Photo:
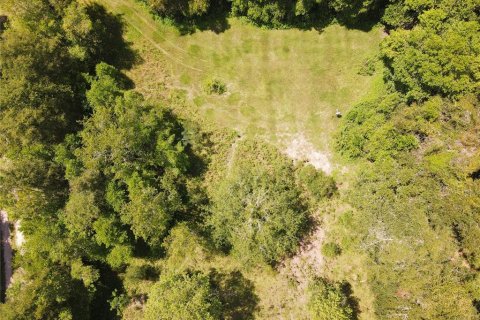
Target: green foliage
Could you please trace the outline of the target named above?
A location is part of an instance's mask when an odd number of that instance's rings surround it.
[[[87,93],[87,99],[93,110],[92,116],[84,121],[84,130],[79,134],[82,146],[73,152],[83,168],[79,175],[70,180],[71,186],[79,186],[72,189],[66,208],[66,225],[73,232],[86,235],[94,233],[98,243],[113,248],[107,260],[118,267],[122,256],[130,257],[128,245],[131,241],[124,229],[126,223],[136,237],[141,237],[153,247],[159,247],[163,238],[174,219],[175,213],[183,210],[183,197],[181,187],[181,180],[189,165],[184,145],[181,139],[181,126],[168,112],[146,104],[141,96],[134,92],[124,91],[125,85],[122,75],[113,67],[105,64],[99,64],[96,69],[98,75],[92,80],[91,88]],[[87,183],[81,182],[93,174],[100,180]]]
[[[147,303],[145,307],[145,320],[208,320],[221,319],[222,308],[220,299],[217,294],[213,289],[211,285],[209,276],[198,272],[191,272],[179,274],[163,274],[158,282],[151,289]]]
[[[340,20],[347,22],[352,22],[361,18],[376,8],[380,1],[374,0],[363,0],[359,1],[351,0],[331,0],[327,1],[317,0],[232,0],[232,6],[231,13],[236,16],[245,16],[251,21],[257,24],[278,28],[305,22],[314,24],[322,24],[329,21],[328,11],[332,11],[338,16]]]
[[[247,141],[238,144],[235,158],[228,165],[226,176],[221,177],[211,192],[212,212],[208,220],[209,225],[213,228],[213,236],[218,246],[231,247],[236,255],[244,261],[275,263],[285,255],[292,252],[297,246],[306,219],[305,210],[299,200],[299,191],[296,186],[293,171],[292,163],[272,147]]]
[[[176,18],[181,17],[185,17],[189,18],[203,15],[207,12],[210,6],[210,0],[146,0],[153,10],[162,16],[172,17]]]
[[[85,112],[85,92],[87,85],[84,75],[88,74],[100,60],[117,61],[112,55],[129,51],[122,38],[121,29],[111,28],[122,25],[117,17],[110,15],[99,5],[88,5],[74,1],[21,0],[17,1],[2,1],[2,9],[8,12],[9,23],[0,40],[0,126],[3,136],[0,143],[2,162],[0,171],[1,207],[7,210],[11,219],[21,219],[23,232],[28,241],[22,246],[22,254],[16,257],[20,272],[16,284],[7,294],[7,301],[0,313],[8,319],[87,319],[94,313],[103,316],[96,308],[106,301],[94,301],[98,293],[97,286],[100,282],[100,271],[90,263],[99,257],[98,249],[85,240],[92,232],[92,223],[99,214],[96,205],[96,195],[82,190],[68,207],[64,208],[69,189],[65,177],[71,178],[80,174],[83,165],[73,157],[73,150],[79,147],[79,142],[74,133],[81,127],[80,122]],[[62,221],[67,216],[71,219],[71,228],[81,233],[83,237],[70,237]],[[84,209],[85,213],[84,221],[64,211],[81,213]],[[85,209],[77,204],[81,201],[86,204]]]
[[[147,295],[151,288],[159,278],[160,268],[150,261],[144,259],[132,258],[129,263],[125,270],[123,283],[126,293],[128,297],[136,297],[144,295]]]
[[[465,146],[453,142],[459,141],[478,125],[475,114],[476,99],[467,97],[454,102],[436,97],[432,97],[423,104],[412,104],[407,107],[398,107],[391,111],[385,121],[400,130],[409,130],[422,137],[420,148],[421,152],[412,153],[407,151],[398,154],[395,160],[377,160],[374,165],[364,165],[349,197],[351,202],[359,211],[359,215],[352,216],[353,221],[348,224],[350,232],[356,232],[361,241],[357,248],[366,251],[372,258],[369,268],[371,282],[377,295],[376,305],[378,317],[384,317],[401,306],[406,310],[403,314],[410,317],[422,316],[428,318],[444,317],[450,319],[460,318],[473,319],[474,310],[468,293],[465,289],[471,275],[463,260],[455,257],[460,249],[472,266],[478,263],[475,237],[477,221],[473,214],[477,209],[478,203],[474,200],[477,188],[475,181],[469,182],[462,174],[459,165],[464,161],[460,155]],[[449,303],[444,295],[439,293],[446,290],[455,296],[455,304]],[[411,302],[421,295],[423,303],[421,307]],[[395,285],[390,282],[393,276],[396,280]],[[391,272],[396,268],[402,272]],[[455,234],[456,242],[451,238]]]
[[[276,27],[280,27],[288,21],[288,16],[293,8],[292,7],[295,1],[289,0],[274,1],[270,0],[265,1],[261,0],[256,0],[252,1],[246,0],[232,0],[232,14],[236,16],[245,16],[254,23],[269,25]]]
[[[301,185],[305,188],[308,193],[310,197],[317,201],[328,198],[332,197],[337,191],[337,187],[335,181],[332,176],[328,176],[322,171],[316,170],[312,165],[308,164],[300,167],[297,171],[297,175]]]
[[[388,5],[385,9],[385,11],[382,17],[382,21],[387,27],[395,29],[396,28],[402,28],[407,29],[415,23],[416,13],[415,11],[410,10],[408,6],[406,5],[404,1],[397,1],[399,2],[394,2]]]
[[[204,84],[204,89],[207,94],[216,94],[220,95],[226,92],[227,89],[225,83],[217,79],[208,79]]]
[[[321,250],[323,255],[329,258],[333,258],[341,254],[341,249],[338,244],[332,242],[328,242],[323,245]]]
[[[424,100],[430,95],[440,94],[449,97],[458,97],[463,94],[470,93],[478,93],[480,77],[477,71],[480,67],[480,61],[478,57],[480,53],[480,24],[476,21],[465,21],[449,20],[447,12],[439,9],[433,9],[423,13],[419,18],[420,22],[414,29],[393,31],[390,36],[385,39],[382,45],[382,55],[390,72],[390,76],[400,91],[404,92],[409,100]]]
[[[309,287],[309,300],[308,307],[312,320],[345,320],[354,319],[352,307],[348,303],[348,297],[342,291],[342,286],[339,284],[332,284],[323,279],[320,278],[313,280]]]
[[[386,7],[382,20],[388,28],[410,29],[418,24],[420,15],[429,10],[436,9],[440,9],[447,13],[450,18],[461,20],[476,20],[476,11],[478,10],[479,4],[477,0],[467,0],[459,2],[454,0],[431,1],[429,0],[400,0],[398,1],[391,1]]]
[[[0,304],[0,312],[4,320],[59,319],[89,319],[89,299],[90,295],[80,281],[72,279],[68,271],[64,266],[58,265],[47,265],[41,264],[36,266],[35,270],[29,269],[28,273],[34,276],[28,275],[20,281],[15,282],[7,291],[7,304]]]
[[[163,245],[167,252],[167,255],[165,263],[167,269],[179,271],[186,270],[194,268],[198,268],[199,264],[207,262],[211,257],[211,253],[208,247],[208,243],[200,236],[184,223],[182,223],[171,229],[169,236],[164,241]]]
[[[402,152],[412,150],[417,148],[419,144],[418,132],[417,128],[395,126],[393,122],[389,120],[394,110],[405,108],[401,98],[398,94],[391,94],[372,101],[368,101],[355,106],[345,117],[346,122],[337,141],[337,146],[342,154],[346,155],[352,158],[363,157],[374,160],[386,157],[394,157]]]
[[[474,319],[475,311],[466,287],[470,274],[469,268],[462,267],[462,262],[453,257],[458,249],[452,238],[451,226],[458,209],[462,207],[461,214],[464,218],[471,215],[473,203],[463,198],[463,203],[470,204],[452,209],[445,195],[452,192],[456,193],[457,186],[450,188],[437,182],[426,170],[411,159],[404,159],[402,164],[391,160],[378,162],[373,166],[364,167],[358,180],[351,192],[351,200],[361,214],[355,216],[354,229],[361,241],[357,250],[365,250],[372,260],[369,264],[369,281],[377,297],[375,302],[376,314],[381,318],[386,317],[400,307],[404,310],[401,314],[414,318],[418,317],[456,319],[460,318]],[[421,297],[423,303],[419,306],[415,301]],[[443,292],[449,292],[448,297]]]
[[[208,273],[198,271],[180,270],[162,273],[160,280],[154,284],[150,290],[145,310],[144,319],[169,319],[173,320],[196,319],[220,319],[231,320],[235,319],[252,320],[259,300],[254,293],[253,284],[238,271],[234,271],[227,273],[221,273],[212,268]]]
[[[393,2],[387,6],[383,19],[389,28],[397,28],[382,43],[382,56],[387,69],[386,79],[391,85],[391,93],[377,100],[359,104],[347,115],[336,146],[348,157],[367,159],[374,163],[363,164],[348,197],[359,215],[352,215],[347,224],[342,220],[351,235],[361,242],[350,244],[369,255],[368,280],[375,295],[375,314],[380,318],[387,318],[394,314],[403,318],[448,319],[474,319],[478,316],[475,307],[476,296],[472,289],[476,272],[471,266],[478,266],[478,218],[472,213],[478,211],[478,201],[474,200],[478,191],[477,180],[467,178],[466,163],[476,163],[471,154],[467,155],[469,147],[477,143],[472,134],[477,128],[478,60],[479,36],[478,1],[434,1],[413,0]]]
[[[369,58],[365,59],[363,63],[358,72],[359,75],[368,76],[374,75],[376,68],[375,66],[377,62],[377,58],[375,57],[373,58]]]

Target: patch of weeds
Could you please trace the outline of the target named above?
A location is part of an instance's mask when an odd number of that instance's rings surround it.
[[[218,79],[212,78],[211,79],[207,79],[204,83],[204,89],[207,94],[214,94],[221,95],[225,93],[227,88],[225,83]]]
[[[329,258],[333,258],[341,254],[341,249],[337,244],[332,242],[328,242],[323,245],[321,250],[323,255]]]
[[[371,57],[364,60],[361,67],[360,68],[357,73],[360,75],[365,76],[370,76],[374,74],[376,70],[377,57],[375,56],[376,57]]]
[[[189,46],[188,50],[189,54],[193,55],[194,56],[198,55],[199,54],[201,50],[200,46],[196,45],[197,44],[193,44]]]
[[[246,105],[242,105],[240,108],[240,112],[243,116],[247,117],[252,116],[255,114],[255,110],[252,106]]]

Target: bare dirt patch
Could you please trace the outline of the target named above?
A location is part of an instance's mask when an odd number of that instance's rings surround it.
[[[325,151],[318,150],[313,143],[312,143],[301,133],[290,135],[283,135],[281,138],[283,142],[284,147],[284,151],[288,156],[294,160],[299,161],[305,161],[313,165],[316,169],[321,170],[328,174],[331,174],[335,167],[331,161],[331,156],[329,152]]]
[[[325,259],[320,251],[325,238],[325,231],[321,225],[317,225],[313,231],[302,241],[296,254],[283,262],[279,269],[280,273],[288,275],[294,279],[298,284],[300,289],[305,289],[308,285],[308,280],[311,279],[312,275],[317,275],[322,274],[325,263]]]

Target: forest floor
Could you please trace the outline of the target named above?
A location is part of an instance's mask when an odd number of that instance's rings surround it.
[[[321,31],[292,29],[284,30],[271,30],[255,27],[239,19],[227,18],[223,30],[199,30],[185,35],[169,23],[153,17],[144,4],[131,0],[97,0],[111,11],[121,15],[126,24],[126,37],[140,57],[139,61],[127,74],[134,82],[137,90],[152,102],[166,103],[174,96],[181,96],[188,106],[176,111],[182,114],[193,112],[197,118],[217,126],[234,129],[242,136],[255,136],[274,144],[295,160],[310,162],[317,168],[333,175],[339,183],[340,190],[347,188],[351,175],[356,169],[335,154],[333,142],[341,122],[334,114],[337,109],[346,114],[351,107],[381,90],[382,74],[381,64],[377,63],[377,70],[371,77],[357,74],[367,59],[376,57],[383,30],[375,28],[369,31],[353,30],[334,24]],[[316,226],[303,242],[296,255],[286,259],[278,268],[262,267],[241,271],[253,282],[260,301],[256,319],[307,319],[305,288],[308,277],[321,275],[351,282],[356,295],[365,303],[360,319],[369,319],[371,295],[363,280],[361,257],[342,254],[340,265],[322,257],[321,246],[326,241],[342,241],[337,236],[343,232],[337,222],[341,214],[348,210],[338,198],[327,205],[316,214]],[[226,84],[227,92],[221,95],[210,95],[205,92],[204,83],[210,79],[216,79]],[[242,269],[241,265],[227,256],[215,263],[225,269]],[[231,154],[235,152],[233,143]]]

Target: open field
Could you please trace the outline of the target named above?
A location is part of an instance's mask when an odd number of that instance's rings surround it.
[[[237,19],[228,19],[228,29],[218,34],[212,31],[199,31],[184,36],[174,27],[152,17],[145,6],[130,0],[100,0],[109,10],[122,14],[128,26],[128,39],[140,53],[143,63],[139,63],[129,74],[147,97],[155,97],[155,90],[161,91],[162,86],[183,90],[191,103],[197,108],[200,115],[221,125],[236,129],[240,132],[264,136],[269,141],[279,143],[283,149],[289,149],[291,143],[303,145],[302,150],[290,149],[291,156],[305,157],[309,149],[319,151],[312,159],[318,163],[317,167],[330,171],[333,166],[322,165],[331,155],[331,137],[339,122],[334,115],[337,108],[344,113],[356,102],[373,90],[373,76],[362,76],[357,74],[365,59],[375,57],[381,37],[381,28],[375,28],[369,32],[350,30],[338,25],[329,26],[321,32],[313,30],[307,31],[295,29],[285,30],[268,30],[255,27]],[[227,85],[227,92],[222,95],[209,95],[204,92],[204,82],[211,78],[219,79]]]
[[[248,134],[259,136],[277,145],[291,157],[307,159],[323,171],[340,173],[341,163],[333,151],[333,137],[341,121],[334,116],[337,108],[345,114],[355,103],[375,95],[383,89],[381,64],[377,62],[375,75],[364,76],[357,74],[366,59],[375,57],[382,34],[381,28],[375,28],[369,32],[350,30],[338,25],[331,25],[321,32],[294,29],[284,30],[268,30],[255,27],[237,19],[228,19],[229,28],[220,34],[210,31],[198,31],[192,34],[182,35],[175,27],[152,17],[145,6],[132,0],[98,0],[109,9],[122,15],[127,27],[126,37],[140,56],[140,62],[126,73],[134,82],[137,90],[154,102],[167,99],[171,92],[180,92],[187,98],[188,104],[200,118]],[[279,273],[272,270],[242,270],[245,276],[253,282],[260,301],[256,315],[257,319],[308,319],[304,283],[310,276],[324,274],[338,280],[349,279],[362,304],[360,318],[367,319],[372,316],[371,293],[363,278],[356,278],[362,272],[358,256],[347,251],[343,255],[358,267],[353,272],[348,264],[340,265],[322,258],[320,252],[325,230],[331,228],[332,220],[324,218],[333,214],[336,210],[328,206],[318,219],[323,220],[322,227],[308,237],[296,256],[286,259]],[[204,81],[215,78],[227,84],[227,92],[222,95],[207,95],[204,89]],[[225,271],[242,267],[226,256],[221,262],[213,265]],[[345,176],[338,181],[346,185],[349,179]]]

